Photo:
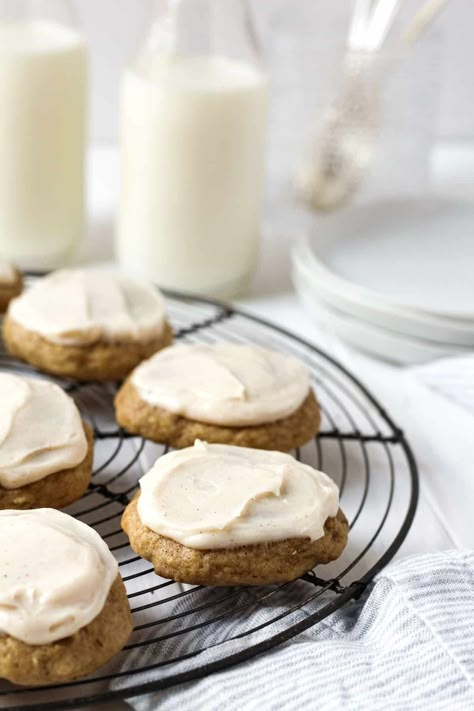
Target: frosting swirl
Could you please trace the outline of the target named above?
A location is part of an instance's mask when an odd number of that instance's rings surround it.
[[[6,489],[14,489],[39,480],[60,470],[72,468],[83,461],[87,453],[87,441],[79,412],[74,402],[59,386],[47,381],[22,377],[0,372],[0,485]]]
[[[218,549],[295,538],[308,538],[313,541],[323,537],[326,519],[336,515],[339,505],[338,489],[335,483],[325,474],[297,461],[288,454],[224,445],[210,445],[197,440],[193,447],[169,453],[158,459],[154,466],[140,481],[141,493],[138,503],[138,513],[143,524],[155,532],[195,549]]]
[[[164,325],[164,303],[160,292],[152,286],[109,272],[76,269],[58,271],[46,276],[11,302],[8,312],[12,319],[24,327],[39,334],[53,342],[65,345],[90,345],[101,340],[110,341],[124,339],[142,341],[151,340],[162,333]]]
[[[92,621],[101,611],[118,571],[118,564],[105,543],[95,531],[85,524],[59,511],[51,509],[37,509],[26,511],[0,510],[0,617],[0,632],[32,645],[48,644],[71,635]]]
[[[164,349],[139,365],[132,374],[131,381],[142,399],[151,404],[194,420],[218,425],[237,426],[255,425],[274,421],[291,415],[302,403],[307,396],[310,388],[309,374],[305,366],[295,358],[268,350],[261,347],[228,343],[209,344],[178,344]]]

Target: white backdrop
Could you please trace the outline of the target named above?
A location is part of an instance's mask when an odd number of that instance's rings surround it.
[[[117,115],[117,100],[120,75],[124,65],[133,54],[145,29],[151,13],[152,0],[74,0],[91,49],[92,73],[91,136],[95,142],[113,142],[116,137]],[[474,60],[473,30],[474,26],[474,2],[470,0],[453,0],[436,23],[443,42],[443,56],[439,113],[437,117],[437,133],[440,138],[459,139],[474,139],[474,81],[472,68]],[[277,12],[298,12],[301,5],[307,5],[315,14],[318,22],[324,23],[338,15],[349,15],[352,0],[338,0],[332,3],[328,0],[251,0],[260,26],[265,26]]]

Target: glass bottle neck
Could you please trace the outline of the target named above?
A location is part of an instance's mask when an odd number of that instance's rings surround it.
[[[143,49],[145,54],[162,54],[181,57],[206,56],[218,56],[245,62],[252,65],[260,66],[260,54],[255,26],[247,0],[155,0],[153,21]]]

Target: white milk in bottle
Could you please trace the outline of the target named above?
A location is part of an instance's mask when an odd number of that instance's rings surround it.
[[[0,253],[26,268],[40,269],[54,267],[63,263],[74,250],[83,233],[84,209],[84,166],[87,64],[86,49],[80,33],[52,21],[33,20],[0,23]]]
[[[121,108],[121,191],[117,232],[118,257],[124,268],[155,281],[163,287],[221,296],[232,295],[244,287],[253,271],[259,242],[267,89],[266,79],[260,71],[249,63],[216,54],[187,56],[176,54],[144,54],[126,71],[122,85]]]

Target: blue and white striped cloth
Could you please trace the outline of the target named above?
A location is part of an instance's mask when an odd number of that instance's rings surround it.
[[[134,705],[137,710],[184,711],[258,711],[317,709],[328,711],[426,711],[472,711],[474,707],[474,552],[454,551],[411,557],[392,564],[380,575],[362,598],[283,646],[249,662],[201,680],[135,700]]]

